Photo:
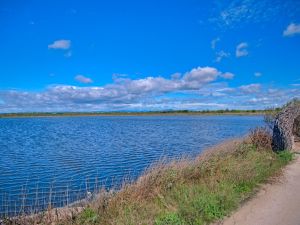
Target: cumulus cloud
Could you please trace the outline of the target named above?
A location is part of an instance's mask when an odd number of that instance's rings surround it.
[[[243,85],[238,88],[244,93],[250,94],[253,93],[258,93],[260,91],[261,87],[261,85],[259,84],[251,84],[247,85]]]
[[[90,78],[86,77],[82,75],[76,75],[75,78],[75,80],[81,83],[86,83],[84,84],[93,83],[93,80]]]
[[[236,57],[240,58],[239,57],[247,56],[248,54],[248,49],[247,51],[248,45],[246,42],[244,42],[240,43],[238,46],[237,44],[236,51]]]
[[[169,78],[161,77],[148,77],[140,79],[132,79],[122,76],[115,76],[112,84],[96,87],[82,87],[66,85],[56,85],[48,87],[46,90],[39,92],[32,92],[11,90],[7,91],[0,91],[0,97],[7,110],[31,108],[29,110],[39,109],[54,111],[61,108],[66,110],[70,109],[77,110],[81,107],[85,107],[89,110],[97,108],[98,110],[107,107],[127,106],[132,104],[136,104],[170,93],[189,93],[196,92],[202,89],[207,85],[212,84],[220,78],[228,79],[232,79],[234,75],[228,72],[224,73],[212,67],[197,67],[185,73],[181,74],[177,73]],[[74,78],[81,83],[92,83],[91,79],[82,75],[78,75]]]
[[[300,24],[291,23],[283,32],[283,36],[293,36],[297,34],[300,34]]]
[[[216,80],[220,77],[222,77],[223,73],[212,67],[197,67],[187,72],[182,75],[178,73],[172,75],[170,80],[166,78],[160,77],[149,77],[141,79],[134,80],[127,78],[116,78],[115,81],[114,87],[119,89],[123,89],[131,94],[142,93],[164,93],[177,91],[192,90],[197,90],[203,87],[203,86]]]
[[[217,79],[218,76],[223,74],[216,69],[211,67],[197,67],[199,68],[195,68],[188,72],[183,76],[182,83],[182,87],[180,88],[195,89],[196,89],[202,86],[207,83],[211,82]]]
[[[260,84],[243,85],[237,88],[229,87],[226,83],[220,82],[214,82],[208,83],[201,88],[190,92],[185,92],[184,95],[168,95],[168,88],[164,88],[155,91],[152,87],[146,91],[142,91],[143,87],[150,85],[146,84],[149,81],[153,82],[153,79],[144,79],[119,81],[105,86],[97,87],[81,87],[65,85],[51,86],[45,90],[40,92],[31,92],[16,90],[12,90],[0,91],[0,112],[39,111],[103,111],[126,110],[154,110],[177,109],[190,109],[194,110],[209,109],[222,109],[226,108],[243,109],[263,109],[267,107],[276,107],[285,103],[289,100],[295,97],[300,97],[300,91],[299,87],[282,89],[278,88],[262,88]],[[158,93],[163,91],[167,91],[165,96]],[[139,87],[134,87],[138,83]]]
[[[296,85],[285,89],[264,87],[260,84],[247,84],[236,87],[230,87],[226,80],[231,79],[235,76],[228,72],[224,73],[212,67],[197,67],[181,74],[177,73],[168,77],[147,77],[140,79],[131,79],[127,76],[115,76],[112,83],[101,86],[95,86],[83,87],[67,85],[55,85],[47,87],[45,90],[36,92],[32,91],[12,90],[0,90],[0,112],[39,111],[102,111],[125,110],[154,110],[177,109],[191,109],[195,110],[208,109],[236,108],[245,109],[262,108],[276,106],[284,103],[290,99],[296,97],[300,97],[300,89]]]
[[[171,78],[172,80],[176,80],[180,79],[181,75],[181,73],[175,73],[171,75]]]
[[[225,79],[233,79],[234,78],[234,74],[229,72],[228,72],[221,74],[221,77]]]
[[[51,49],[59,49],[66,50],[70,48],[71,46],[71,41],[69,40],[57,40],[55,41],[51,44],[48,45],[48,48]]]

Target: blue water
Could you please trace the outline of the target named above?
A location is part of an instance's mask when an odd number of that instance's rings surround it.
[[[124,177],[134,178],[142,172],[152,163],[163,157],[170,157],[175,158],[184,155],[195,156],[208,147],[229,138],[243,136],[252,128],[262,124],[262,116],[102,116],[97,117],[56,117],[34,118],[18,118],[0,119],[0,215],[17,213],[22,211],[29,212],[35,209],[42,209],[48,206],[49,202],[55,206],[62,206],[84,197],[88,191],[92,192],[102,186],[108,187],[117,186],[123,181]]]

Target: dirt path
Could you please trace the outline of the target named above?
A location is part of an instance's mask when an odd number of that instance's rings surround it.
[[[280,181],[273,184],[264,185],[263,187],[254,198],[250,200],[230,217],[224,220],[223,225],[300,225],[300,156],[296,155],[295,161],[293,162],[284,169],[283,176]]]

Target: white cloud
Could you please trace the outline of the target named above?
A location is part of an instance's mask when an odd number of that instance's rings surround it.
[[[220,76],[225,79],[233,79],[234,78],[234,74],[229,72],[227,72],[220,75]]]
[[[197,93],[202,95],[200,90],[211,84],[217,84],[216,81],[220,78],[230,79],[234,76],[230,73],[223,73],[212,67],[197,67],[181,75],[178,73],[169,78],[159,77],[148,77],[141,79],[132,79],[121,76],[115,76],[113,83],[104,86],[84,87],[65,85],[56,85],[48,87],[46,90],[39,92],[15,91],[17,90],[0,91],[0,98],[3,103],[0,111],[27,111],[43,111],[72,110],[76,111],[83,110],[111,110],[116,108],[121,109],[140,106],[141,107],[151,106],[150,102],[160,96],[170,93],[193,94]],[[81,83],[92,83],[91,79],[82,75],[78,75],[74,78]],[[201,100],[201,104],[197,103],[200,107],[204,100]],[[220,91],[219,95],[223,95]]]
[[[171,79],[173,80],[177,80],[181,78],[181,73],[175,73],[171,75]]]
[[[269,0],[232,0],[230,1],[213,1],[214,5],[214,10],[211,17],[209,21],[217,25],[222,29],[238,27],[246,27],[249,23],[254,24],[252,23],[260,24],[287,18],[291,20],[297,19],[300,12],[300,1],[286,0],[288,1],[276,0],[273,1]]]
[[[244,42],[240,43],[238,46],[237,44],[236,51],[236,57],[240,57],[247,56],[248,54],[248,49],[247,51],[248,45],[246,42]]]
[[[54,85],[49,87],[42,91],[0,90],[0,112],[37,111],[103,111],[126,110],[153,110],[176,109],[192,109],[196,110],[205,109],[238,108],[236,109],[258,109],[275,106],[283,104],[290,99],[296,97],[300,97],[300,90],[296,84],[284,89],[280,88],[263,86],[257,83],[244,85],[237,87],[230,87],[228,83],[224,79],[232,79],[234,75],[228,72],[224,73],[212,67],[197,67],[187,72],[168,77],[146,77],[142,79],[131,79],[126,76],[116,76],[111,84],[100,86],[95,86],[83,87],[67,85]]]
[[[212,40],[211,43],[211,48],[214,49],[216,48],[217,41],[218,43],[220,40],[220,38],[216,38]]]
[[[222,50],[222,51],[217,52],[216,54],[217,58],[216,56],[216,62],[222,62],[220,61],[224,58],[226,58],[230,56],[230,53],[228,53]]]
[[[300,24],[291,23],[284,31],[283,34],[283,36],[292,36],[298,34],[300,34]]]
[[[293,86],[296,87],[300,87],[300,83],[299,83],[290,84]]]
[[[262,75],[262,73],[260,72],[255,72],[254,75],[256,77],[261,77]]]
[[[95,87],[83,87],[64,85],[51,86],[43,91],[37,92],[32,92],[17,90],[4,90],[0,91],[0,112],[13,112],[26,111],[30,112],[37,111],[100,111],[129,110],[154,110],[177,109],[191,109],[195,110],[208,109],[222,109],[226,108],[243,109],[263,109],[267,107],[276,107],[285,103],[289,100],[295,97],[300,97],[300,91],[299,87],[282,89],[278,88],[262,88],[260,84],[243,85],[237,88],[230,87],[224,82],[214,82],[208,83],[201,88],[189,91],[189,89],[172,89],[158,87],[157,84],[161,78],[157,77],[152,77],[152,79],[148,78],[134,80],[128,79],[116,82],[105,86]],[[166,91],[165,94],[180,90],[188,90],[179,95],[163,95],[162,91]],[[162,82],[172,83],[170,79],[166,79]],[[149,89],[143,90],[144,86]],[[177,88],[184,88],[181,85]],[[179,81],[183,82],[183,77]],[[149,85],[148,81],[153,82]]]
[[[76,75],[75,78],[75,80],[81,83],[86,83],[84,84],[93,83],[93,80],[89,78],[82,75]]]
[[[55,41],[51,44],[48,45],[48,48],[51,49],[61,49],[66,50],[70,48],[71,46],[71,41],[69,40],[57,40]]]
[[[172,75],[170,80],[162,77],[149,77],[141,79],[134,80],[123,78],[116,78],[115,80],[117,88],[125,90],[131,94],[159,93],[164,93],[176,91],[193,90],[197,90],[203,87],[203,86],[216,80],[224,74],[212,67],[197,67],[188,72],[184,73],[182,76],[178,73]]]
[[[216,80],[217,78],[221,73],[217,69],[210,67],[198,67],[191,70],[191,71],[184,74],[182,81],[182,88],[195,89],[196,87],[196,89],[202,86],[207,83],[209,83]]]
[[[244,93],[250,94],[254,93],[258,93],[260,91],[261,87],[261,85],[259,84],[251,84],[247,85],[243,85],[238,88]]]

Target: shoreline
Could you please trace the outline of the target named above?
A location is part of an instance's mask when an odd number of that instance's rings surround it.
[[[61,113],[50,113],[28,114],[0,114],[0,119],[11,118],[32,118],[63,117],[110,117],[108,116],[115,117],[120,116],[124,117],[137,116],[146,116],[144,117],[151,116],[262,116],[266,113],[262,112],[236,112],[238,113],[230,112],[219,113],[217,112],[208,112],[210,113],[202,112],[190,112],[186,113],[170,112],[165,113],[161,112],[161,113],[154,112],[152,113]]]

